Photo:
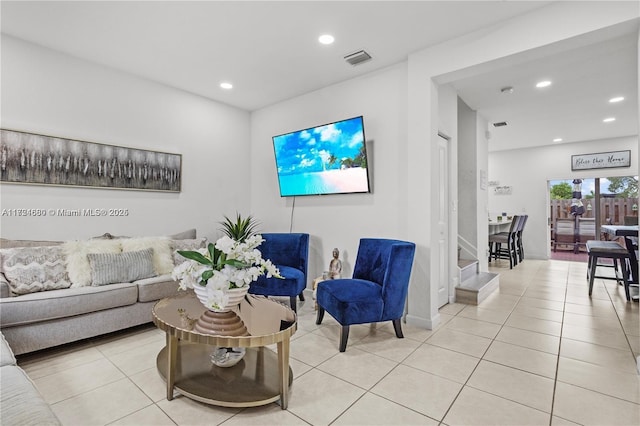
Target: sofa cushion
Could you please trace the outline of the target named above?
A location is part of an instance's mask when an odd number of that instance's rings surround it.
[[[361,279],[335,279],[333,280],[326,280],[318,283],[317,294],[317,303],[329,312],[341,325],[346,325],[377,322],[381,320],[384,306],[382,296],[382,287],[374,282]]]
[[[104,234],[90,238],[93,239],[109,240],[116,239],[126,239],[131,237],[125,236],[115,236],[110,233],[104,233]]]
[[[172,279],[170,274],[163,275],[139,280],[134,282],[138,287],[138,302],[147,302],[156,301],[166,297],[170,297],[177,294],[179,287],[178,283]]]
[[[131,282],[141,279],[155,276],[153,261],[153,255],[154,249],[148,248],[144,250],[119,253],[89,253],[88,256],[91,267],[92,275],[92,285],[97,286],[116,283]]]
[[[300,294],[304,289],[306,285],[304,273],[298,269],[288,266],[275,264],[275,266],[279,269],[280,273],[283,278],[278,278],[274,277],[268,278],[264,275],[259,276],[257,280],[250,284],[249,293],[254,294],[270,296],[292,296]]]
[[[73,288],[28,294],[20,296],[0,299],[0,322],[3,328],[17,325],[33,323],[54,319],[74,316],[117,307],[130,305],[136,303],[138,298],[137,285],[133,283],[121,283],[106,286]]]
[[[50,290],[61,289],[70,287],[71,283],[65,267],[65,255],[61,246],[50,246],[48,247],[21,247],[6,249],[0,249],[2,271],[8,282],[12,295],[18,295]]]
[[[176,252],[179,250],[181,251],[190,250],[194,251],[205,247],[206,243],[206,238],[198,238],[194,239],[171,240],[171,243],[173,255],[173,261],[174,267],[188,260]]]
[[[121,240],[88,240],[84,241],[71,241],[65,242],[62,246],[66,256],[66,263],[67,269],[73,288],[87,286],[91,285],[91,267],[87,255],[90,253],[117,253],[121,252]]]
[[[174,234],[168,236],[169,239],[179,240],[184,239],[194,239],[197,237],[195,228],[191,229],[190,229]]]
[[[30,247],[51,246],[60,245],[64,242],[61,241],[49,241],[27,240],[14,240],[10,239],[0,238],[0,248]]]
[[[7,365],[16,365],[16,359],[12,351],[3,334],[0,332],[0,367]]]
[[[173,260],[170,239],[163,237],[144,237],[142,238],[133,238],[120,240],[123,252],[137,251],[149,248],[153,248],[153,262],[156,274],[157,275],[170,274],[173,268]]]
[[[59,419],[55,415],[33,383],[22,369],[16,366],[9,365],[1,368],[0,377],[0,404],[2,412],[2,424],[11,425],[19,425],[23,426],[28,425],[60,425]]]

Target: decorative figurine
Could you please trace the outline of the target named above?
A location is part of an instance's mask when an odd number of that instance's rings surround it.
[[[332,254],[332,259],[329,265],[329,271],[324,271],[321,277],[314,279],[313,284],[313,296],[314,302],[316,299],[316,291],[318,283],[325,280],[332,279],[336,279],[341,278],[342,267],[342,263],[339,258],[339,252],[338,248],[334,248]],[[317,300],[314,304],[314,310],[317,310]]]
[[[334,248],[332,254],[334,258],[330,261],[329,270],[329,279],[336,279],[341,278],[342,264],[339,258],[339,252],[338,248]]]

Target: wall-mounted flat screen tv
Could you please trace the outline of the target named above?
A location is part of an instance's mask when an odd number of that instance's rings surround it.
[[[281,197],[309,195],[364,193],[370,192],[363,117],[360,116],[272,137],[273,141],[280,193]]]

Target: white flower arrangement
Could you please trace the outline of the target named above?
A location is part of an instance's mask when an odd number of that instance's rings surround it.
[[[261,235],[257,234],[247,238],[242,242],[233,239],[226,235],[217,240],[215,244],[210,243],[208,247],[195,251],[177,251],[188,260],[173,268],[172,278],[179,282],[180,289],[185,290],[199,285],[207,288],[208,299],[206,304],[208,308],[219,309],[228,302],[228,290],[248,286],[260,276],[266,274],[267,278],[274,277],[282,278],[279,271],[271,261],[263,258],[261,253],[257,248],[264,240]]]

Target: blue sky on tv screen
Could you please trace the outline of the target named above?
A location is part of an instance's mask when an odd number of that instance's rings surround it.
[[[360,153],[364,143],[364,136],[362,118],[358,117],[350,119],[274,137],[274,145],[279,175],[286,175],[306,173],[335,169],[340,169],[345,159],[354,158]]]

